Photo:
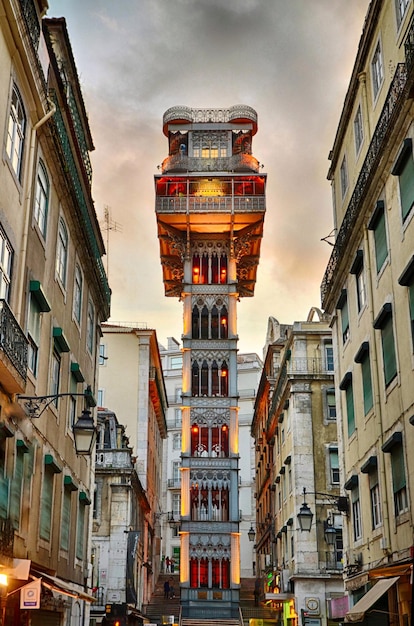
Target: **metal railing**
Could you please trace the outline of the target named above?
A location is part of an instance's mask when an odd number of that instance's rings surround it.
[[[24,381],[26,381],[27,377],[28,347],[28,341],[23,331],[14,316],[9,306],[5,300],[0,300],[0,349],[6,354],[13,366]]]
[[[265,196],[188,196],[175,197],[163,196],[158,196],[156,200],[156,213],[175,213],[198,212],[220,212],[227,213],[250,212],[255,211],[260,212],[264,212],[266,207]]]
[[[322,305],[325,309],[327,295],[331,287],[338,264],[344,253],[345,248],[350,238],[352,230],[360,213],[361,206],[365,198],[372,178],[380,161],[388,136],[401,109],[406,96],[407,71],[405,63],[399,63],[397,67],[367,153],[335,242],[321,286],[321,295]]]
[[[253,155],[245,153],[241,153],[225,157],[208,158],[198,157],[191,157],[184,154],[179,154],[171,155],[164,159],[162,166],[162,172],[165,173],[169,171],[208,172],[252,171],[259,172],[260,165],[258,161]]]
[[[56,133],[56,138],[60,145],[64,171],[66,171],[80,211],[84,229],[87,235],[90,247],[91,255],[95,261],[101,287],[109,310],[109,306],[111,297],[111,292],[102,260],[100,252],[88,209],[88,204],[83,191],[75,160],[59,104],[55,90],[51,90],[50,96],[56,107],[56,112],[51,120]]]

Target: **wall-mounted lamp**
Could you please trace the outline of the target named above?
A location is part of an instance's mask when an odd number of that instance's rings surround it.
[[[297,516],[299,526],[301,531],[310,531],[312,526],[313,514],[306,501],[306,488],[303,488],[303,495],[304,501]],[[312,495],[317,495],[326,498],[335,506],[337,510],[344,513],[348,513],[349,509],[349,502],[347,496],[332,496],[334,495],[318,492],[307,492]],[[336,533],[335,529],[329,519],[325,528],[325,539],[329,545],[334,545]]]
[[[250,542],[254,542],[256,537],[256,533],[252,525],[251,526],[247,534]]]
[[[79,455],[91,455],[95,443],[97,431],[91,414],[90,407],[96,406],[96,402],[93,396],[92,391],[89,385],[83,393],[64,393],[41,396],[32,396],[18,395],[16,399],[23,401],[26,414],[30,419],[39,418],[51,403],[61,397],[69,396],[72,397],[84,397],[86,408],[84,408],[81,415],[73,426],[73,430],[76,453]]]

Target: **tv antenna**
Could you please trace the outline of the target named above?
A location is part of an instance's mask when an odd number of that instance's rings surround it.
[[[122,225],[111,218],[111,210],[109,206],[105,204],[104,209],[104,222],[102,230],[106,232],[106,272],[108,280],[109,278],[109,235],[110,231],[117,232],[122,232]]]

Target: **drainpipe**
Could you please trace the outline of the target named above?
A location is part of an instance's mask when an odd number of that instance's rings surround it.
[[[33,178],[33,167],[35,155],[36,139],[37,130],[49,120],[53,116],[56,111],[56,105],[47,97],[47,101],[51,109],[32,127],[29,154],[29,162],[27,172],[28,189],[24,204],[24,211],[25,219],[20,252],[20,270],[17,282],[17,292],[21,294],[18,303],[18,307],[16,313],[16,317],[19,323],[21,320],[23,296],[22,295],[25,269],[26,265],[27,245],[29,226],[30,209],[32,200],[34,183]]]

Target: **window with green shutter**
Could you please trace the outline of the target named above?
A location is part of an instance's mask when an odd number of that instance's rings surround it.
[[[347,417],[348,437],[352,435],[356,428],[355,423],[355,419],[354,400],[353,396],[352,373],[348,371],[344,378],[340,384],[340,389],[345,391],[345,401],[346,405]]]
[[[6,439],[4,436],[0,436],[0,517],[4,519],[4,518],[8,518],[9,510],[9,480],[5,474],[6,443]]]
[[[20,525],[20,519],[24,470],[24,463],[25,455],[28,449],[22,440],[17,440],[16,442],[14,474],[11,482],[10,497],[10,516],[14,529],[19,529]]]
[[[397,364],[393,326],[392,305],[389,303],[385,303],[374,322],[374,328],[381,331],[382,350],[385,386],[388,386],[397,375]]]
[[[81,491],[79,494],[78,509],[77,527],[76,548],[76,557],[79,559],[84,559],[85,532],[86,506],[91,504],[85,492]]]
[[[373,231],[375,246],[376,268],[378,274],[388,256],[388,251],[386,230],[385,209],[384,201],[378,201],[374,212],[368,225],[368,229]]]
[[[404,140],[402,148],[391,173],[395,176],[398,176],[400,193],[401,209],[402,220],[405,221],[409,214],[414,204],[414,165],[412,147],[412,140],[408,138]]]
[[[369,346],[369,342],[363,342],[354,360],[361,365],[362,383],[363,394],[364,414],[367,415],[373,406],[373,397],[372,382],[370,361]]]
[[[396,517],[408,510],[408,503],[406,483],[406,476],[404,456],[403,439],[402,432],[396,431],[391,436],[382,446],[381,448],[384,453],[390,454],[391,458],[391,467],[394,501],[394,511]]]
[[[343,289],[342,291],[336,307],[340,312],[341,319],[341,323],[342,339],[344,344],[348,340],[350,332],[349,329],[349,316],[348,309],[347,290]]]
[[[53,505],[54,485],[54,478],[55,474],[61,471],[51,455],[46,453],[44,461],[44,471],[42,487],[40,514],[40,525],[39,529],[40,537],[46,541],[50,541],[51,536]]]
[[[403,286],[408,288],[408,306],[410,325],[411,329],[412,347],[413,352],[414,350],[414,256],[413,254],[408,263],[404,269],[398,280],[399,285]]]

